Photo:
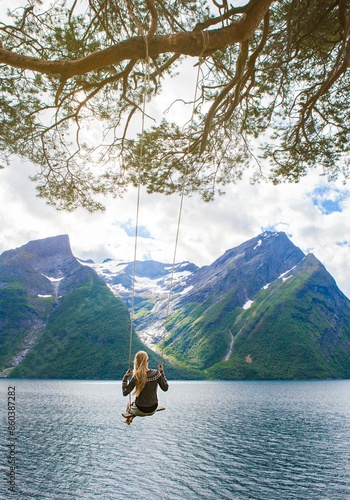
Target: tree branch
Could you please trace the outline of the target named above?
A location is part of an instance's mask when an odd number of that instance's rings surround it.
[[[206,22],[199,23],[195,26],[194,31],[202,31],[221,22],[222,22],[237,14],[247,13],[258,0],[252,0],[244,6],[237,7],[233,7],[225,12],[221,15],[217,17],[211,18],[205,21]],[[225,8],[222,4],[222,6],[215,4],[218,8]]]
[[[203,152],[206,146],[208,136],[212,126],[212,120],[216,113],[218,108],[222,102],[229,93],[241,80],[243,76],[244,69],[248,54],[248,46],[247,42],[241,43],[240,53],[237,62],[235,77],[233,79],[220,93],[216,98],[209,111],[207,115],[201,141],[201,146],[200,151]]]
[[[147,53],[145,40],[141,35],[121,42],[106,49],[97,51],[80,59],[68,61],[64,60],[54,61],[48,61],[14,53],[5,49],[0,49],[0,63],[19,68],[50,75],[59,74],[67,78],[86,73],[127,60],[144,59]],[[250,10],[241,19],[227,27],[215,30],[207,31],[206,50],[209,53],[236,43],[241,43],[249,39],[261,22],[270,6],[276,0],[261,0],[254,4]],[[153,58],[166,53],[176,53],[195,57],[203,54],[203,36],[201,31],[147,37],[148,55]]]

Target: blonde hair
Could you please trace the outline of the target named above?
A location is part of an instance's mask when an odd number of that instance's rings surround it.
[[[135,356],[134,361],[134,365],[133,376],[135,380],[135,388],[134,395],[139,396],[146,384],[147,380],[148,360],[148,354],[144,351],[138,351]]]

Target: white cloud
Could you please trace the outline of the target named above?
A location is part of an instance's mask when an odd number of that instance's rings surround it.
[[[328,215],[322,214],[314,204],[308,193],[325,182],[313,172],[298,184],[274,186],[268,184],[250,185],[247,180],[227,187],[227,193],[210,204],[205,203],[196,195],[184,199],[176,261],[189,260],[200,266],[210,264],[227,250],[257,235],[267,228],[286,232],[292,241],[306,253],[313,252],[334,277],[343,292],[350,298],[350,200],[344,201],[342,212],[334,212]],[[91,258],[97,262],[109,257],[118,259],[133,260],[135,239],[123,229],[123,224],[135,223],[136,209],[136,190],[129,191],[123,199],[108,199],[106,212],[93,214],[82,210],[72,213],[59,212],[35,197],[35,186],[28,178],[31,168],[14,160],[14,164],[1,173],[0,191],[2,202],[0,213],[1,230],[0,241],[0,252],[20,246],[31,240],[61,234],[69,234],[73,253],[83,259]],[[136,258],[172,262],[173,258],[179,211],[180,196],[147,195],[141,191],[139,223],[150,235],[145,238],[139,235]],[[346,192],[346,187],[333,183],[326,187]]]
[[[176,261],[189,260],[201,266],[212,262],[228,249],[238,245],[268,228],[286,232],[293,242],[306,253],[312,251],[334,277],[342,291],[350,298],[350,230],[350,203],[348,187],[336,182],[329,184],[314,171],[296,184],[284,184],[277,186],[266,184],[250,185],[246,178],[235,185],[226,186],[226,196],[218,197],[212,204],[205,204],[195,195],[184,200]],[[99,263],[107,257],[130,260],[134,258],[134,239],[122,228],[135,221],[136,209],[136,190],[130,190],[121,200],[107,199],[107,212],[93,214],[80,210],[73,213],[58,212],[43,201],[35,197],[35,187],[28,179],[34,168],[15,159],[10,167],[0,172],[0,192],[1,198],[0,221],[1,225],[0,252],[23,245],[27,241],[65,233],[69,234],[73,253],[83,259],[91,258]],[[138,239],[137,259],[153,259],[171,263],[173,259],[180,201],[180,196],[148,195],[141,193],[139,226],[149,233],[149,237]],[[172,101],[175,94],[187,100],[193,97],[196,71],[194,59],[188,59],[180,76],[171,80],[167,87],[167,92],[149,105],[147,112],[159,118]],[[186,108],[179,102],[168,111],[167,118],[176,121],[181,119],[182,123],[190,118],[191,106]],[[336,202],[339,210],[329,213],[320,209],[325,200]],[[134,122],[132,130],[140,130],[141,118]],[[319,195],[315,204],[315,193]],[[11,5],[6,1],[3,6]]]

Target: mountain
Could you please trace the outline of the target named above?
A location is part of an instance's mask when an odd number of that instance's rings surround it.
[[[136,262],[135,288],[134,292],[135,322],[139,337],[151,347],[164,342],[164,352],[168,358],[200,370],[211,378],[248,379],[333,378],[350,376],[350,302],[338,288],[334,280],[321,263],[311,254],[305,256],[302,251],[293,244],[284,233],[265,232],[235,248],[229,250],[211,265],[198,268],[187,262],[175,265],[173,276],[173,285],[168,315],[169,287],[173,266],[151,262],[145,263]],[[101,265],[94,265],[95,270],[126,303],[130,305],[133,266],[129,263],[108,260]]]
[[[0,364],[1,376],[40,378],[111,379],[120,378],[128,366],[130,335],[130,319],[127,307],[120,299],[116,298],[102,279],[90,268],[81,264],[72,254],[68,236],[63,235],[30,242],[17,249],[4,252],[0,257]],[[132,342],[134,351],[145,348],[133,331]],[[154,364],[159,363],[160,357],[146,348]]]
[[[165,331],[164,324],[166,319],[169,299],[187,292],[187,281],[200,269],[188,261],[174,264],[162,263],[154,261],[143,261],[129,262],[107,259],[101,264],[79,261],[94,269],[105,282],[116,296],[123,300],[130,310],[132,309],[132,302],[134,302],[134,322],[140,339],[146,346],[153,347],[163,341]],[[134,287],[133,288],[134,272],[134,267],[136,271]]]
[[[146,349],[153,366],[160,362],[159,347],[163,349],[167,374],[173,378],[272,379],[350,378],[350,302],[338,288],[335,281],[313,254],[306,255],[282,232],[265,232],[226,252],[210,265],[199,267],[189,262],[181,262],[174,265],[152,261],[125,262],[107,259],[101,264],[80,260],[73,256],[67,235],[30,242],[19,248],[5,252],[0,257],[0,376],[51,378],[111,379],[120,377],[128,365],[130,333],[130,310],[133,303],[133,315],[132,350]]]
[[[209,368],[208,372],[213,378],[286,379],[335,378],[348,378],[350,374],[350,306],[349,301],[338,288],[334,280],[319,261],[310,253],[293,269],[259,291],[254,297],[254,301],[238,312],[230,329],[231,337],[231,345],[225,358]]]

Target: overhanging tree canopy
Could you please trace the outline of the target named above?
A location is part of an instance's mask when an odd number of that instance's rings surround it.
[[[255,167],[255,178],[262,174],[261,166],[267,159],[270,170],[265,174],[273,183],[283,180],[296,181],[311,168],[321,165],[325,174],[332,178],[349,176],[350,84],[349,76],[350,50],[350,8],[347,0],[251,0],[241,7],[223,0],[123,0],[59,0],[50,5],[40,0],[30,0],[0,24],[1,118],[0,152],[3,164],[13,155],[28,159],[40,167],[34,179],[40,195],[59,208],[73,209],[81,205],[91,210],[102,208],[97,195],[109,193],[120,195],[128,185],[140,182],[150,191],[170,193],[181,190],[186,172],[186,192],[199,191],[205,199],[211,199],[217,187],[238,180],[250,163]],[[182,70],[179,63],[184,56],[200,58],[200,93],[194,105],[194,119],[192,126],[163,119],[136,138],[129,133],[130,124],[141,108],[145,92],[148,100],[163,91],[162,80]],[[86,141],[87,130],[98,123],[102,129],[94,141]]]

